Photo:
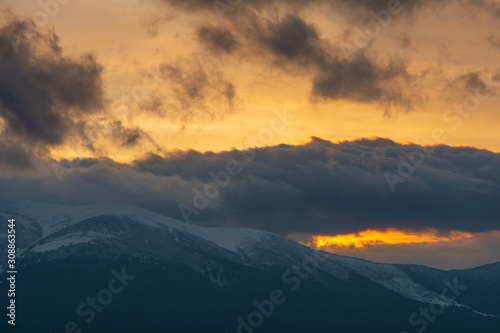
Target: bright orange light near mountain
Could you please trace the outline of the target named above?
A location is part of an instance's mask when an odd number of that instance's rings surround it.
[[[428,230],[424,232],[414,232],[402,231],[395,229],[389,229],[384,231],[374,230],[366,230],[358,233],[330,236],[325,236],[321,235],[313,236],[313,243],[316,248],[328,246],[351,247],[361,248],[367,245],[396,244],[427,243],[433,243],[443,241],[450,241],[473,237],[473,234],[464,232],[453,231],[445,235],[441,235],[435,230]]]

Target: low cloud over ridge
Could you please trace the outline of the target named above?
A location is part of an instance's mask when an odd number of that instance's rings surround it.
[[[205,186],[215,182],[212,176],[225,170],[229,161],[236,160],[242,172],[232,177],[228,185],[220,189],[220,194],[210,199],[207,208],[191,216],[191,223],[209,226],[246,227],[267,230],[285,235],[291,233],[331,234],[354,232],[362,230],[391,228],[419,230],[434,228],[445,233],[451,230],[471,232],[484,232],[499,229],[500,174],[498,170],[500,154],[470,147],[436,146],[434,150],[406,181],[399,184],[395,193],[391,192],[384,176],[384,172],[397,172],[401,156],[407,159],[411,152],[420,148],[416,145],[404,145],[385,139],[347,141],[336,144],[316,138],[306,145],[282,145],[247,151],[229,151],[218,153],[190,151],[181,151],[163,156],[153,154],[130,165],[117,163],[110,160],[93,160],[89,163],[78,162],[63,171],[63,181],[59,183],[49,166],[39,179],[28,178],[15,180],[6,176],[0,179],[0,186],[14,189],[11,194],[30,193],[31,200],[51,200],[62,203],[84,203],[108,201],[136,204],[180,220],[179,203],[193,207],[193,199],[197,191],[203,193]]]

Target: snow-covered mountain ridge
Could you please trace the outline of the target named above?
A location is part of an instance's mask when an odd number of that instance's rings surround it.
[[[222,228],[209,228],[190,225],[141,208],[136,206],[108,203],[78,206],[67,206],[34,202],[25,201],[12,204],[6,209],[0,210],[0,213],[7,214],[28,228],[33,227],[33,221],[41,227],[43,238],[88,219],[100,216],[127,216],[149,228],[176,230],[189,233],[215,243],[221,247],[235,252],[238,247],[252,244],[264,240],[266,236],[274,235],[266,232],[241,228],[236,229]],[[85,240],[92,240],[91,235],[86,235]],[[32,251],[41,251],[41,248],[34,247]],[[68,239],[67,246],[74,240]],[[65,246],[63,241],[59,246]]]
[[[110,253],[119,253],[127,255],[179,262],[196,270],[202,272],[216,260],[228,261],[262,270],[299,265],[308,258],[315,258],[315,251],[291,240],[272,233],[241,228],[209,228],[191,225],[134,206],[117,204],[100,204],[80,206],[65,206],[24,201],[1,206],[0,217],[16,219],[21,258],[45,256],[49,258],[60,258],[65,255],[73,255],[91,253],[105,256]],[[364,277],[404,297],[421,302],[463,307],[468,307],[427,288],[413,279],[406,273],[395,265],[373,263],[365,260],[321,252],[327,260],[317,262],[319,269],[316,278],[321,282],[321,274],[331,275],[341,280],[348,280],[352,274]],[[223,279],[206,274],[216,281],[222,281]],[[6,263],[0,261],[1,267]]]

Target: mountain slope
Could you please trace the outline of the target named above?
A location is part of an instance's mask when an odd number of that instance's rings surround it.
[[[471,284],[482,280],[481,272],[444,272],[423,267],[381,264],[317,251],[275,234],[245,229],[205,228],[186,224],[133,206],[106,204],[73,207],[27,202],[16,202],[0,209],[1,219],[16,218],[20,272],[38,275],[37,281],[23,280],[25,293],[20,296],[26,314],[39,313],[39,321],[51,329],[54,324],[48,319],[54,309],[64,310],[68,317],[75,317],[75,308],[85,296],[75,297],[75,288],[94,295],[107,282],[105,270],[135,269],[137,276],[142,276],[135,289],[131,287],[124,292],[130,298],[112,304],[116,309],[107,320],[102,316],[88,324],[83,331],[98,331],[119,320],[125,330],[140,324],[123,313],[129,313],[131,307],[149,318],[152,330],[168,328],[180,332],[207,328],[207,310],[215,319],[209,325],[214,332],[221,329],[249,331],[255,328],[236,320],[255,310],[252,301],[269,298],[272,290],[289,291],[289,300],[285,304],[294,315],[274,314],[258,325],[259,331],[282,329],[288,325],[297,332],[297,328],[316,329],[336,326],[339,331],[356,332],[364,325],[373,332],[408,327],[408,316],[424,303],[447,307],[442,317],[460,318],[467,323],[451,325],[459,329],[484,329],[492,332],[500,326],[497,318],[478,315],[474,310],[493,315],[500,315],[499,307],[479,302],[481,295],[469,293],[455,300],[453,294],[442,295],[440,288],[447,280],[467,278]],[[145,302],[144,295],[149,295],[149,315],[135,305]],[[52,304],[50,308],[40,311],[36,298]],[[178,314],[174,319],[165,320],[164,307]],[[500,282],[500,278],[493,273],[485,286]],[[193,310],[198,319],[187,319],[186,314]],[[368,322],[360,324],[355,315],[367,318]],[[48,285],[61,296],[45,292]],[[332,308],[342,317],[332,316]]]

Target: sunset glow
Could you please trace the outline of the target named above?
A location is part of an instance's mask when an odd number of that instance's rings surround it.
[[[465,232],[453,231],[446,235],[439,235],[436,230],[430,230],[418,233],[414,232],[409,232],[393,229],[389,229],[384,231],[374,230],[367,230],[356,233],[331,236],[318,235],[313,237],[313,245],[318,248],[326,247],[330,246],[362,248],[368,245],[393,244],[436,243],[434,242],[451,241],[473,237],[474,234]]]

